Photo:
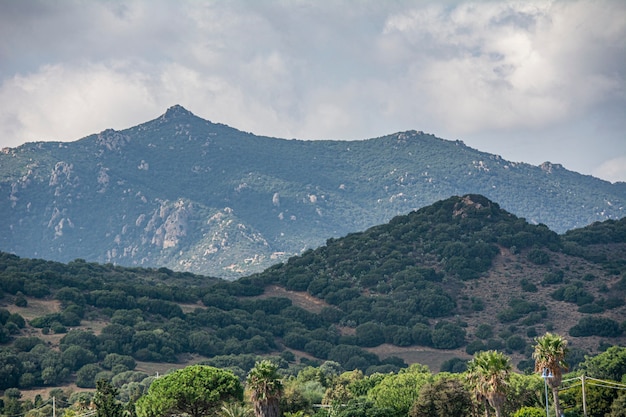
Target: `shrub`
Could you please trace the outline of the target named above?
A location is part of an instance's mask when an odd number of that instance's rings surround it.
[[[493,329],[491,325],[485,324],[480,324],[477,329],[475,333],[475,336],[481,339],[487,339],[493,336]]]
[[[356,327],[357,345],[365,347],[374,347],[379,345],[385,342],[383,330],[380,325],[375,323],[369,322],[360,325]]]
[[[622,334],[622,330],[617,322],[611,319],[603,317],[584,317],[579,320],[578,324],[569,329],[569,334],[574,337],[598,336],[605,337],[615,337]]]
[[[537,292],[538,290],[537,286],[526,279],[522,279],[520,282],[521,287],[523,291],[528,292]]]
[[[87,364],[82,367],[77,371],[76,376],[76,385],[81,388],[95,388],[95,378],[97,374],[101,371],[100,367],[95,364]]]
[[[545,414],[545,410],[541,408],[533,407],[522,407],[513,414],[513,417],[541,417]]]
[[[514,335],[509,337],[506,341],[506,346],[508,350],[521,352],[525,349],[526,345],[526,344],[525,340],[521,337],[517,335]]]
[[[542,250],[538,249],[533,249],[527,254],[527,259],[531,262],[537,265],[544,265],[550,262],[550,258],[549,254]]]
[[[432,333],[432,342],[434,347],[438,349],[454,349],[463,346],[465,343],[465,339],[466,331],[460,326],[454,323],[440,322]]]
[[[477,340],[470,342],[466,347],[466,352],[470,355],[472,355],[476,353],[476,352],[483,351],[487,350],[486,346],[483,342],[479,340]]]
[[[425,324],[422,323],[418,323],[413,326],[412,331],[412,338],[415,344],[425,346],[432,346],[432,332],[430,328]]]
[[[548,273],[544,275],[544,278],[541,283],[544,286],[562,283],[563,281],[564,276],[564,272],[561,270],[556,270],[558,271],[553,271]]]

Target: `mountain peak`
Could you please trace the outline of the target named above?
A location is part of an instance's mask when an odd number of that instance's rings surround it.
[[[171,119],[185,117],[194,116],[194,114],[186,109],[182,106],[177,104],[167,109],[166,113],[162,116],[162,118],[167,119]]]

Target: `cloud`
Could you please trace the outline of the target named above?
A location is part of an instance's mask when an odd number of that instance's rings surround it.
[[[147,76],[143,73],[130,70],[124,65],[116,65],[106,66],[97,64],[78,68],[68,68],[62,65],[43,66],[37,73],[25,75],[17,75],[3,83],[0,89],[0,107],[10,110],[2,115],[3,128],[2,137],[16,136],[18,141],[61,140],[76,139],[112,126],[121,128],[143,121],[135,117],[144,117],[156,110],[152,93],[146,86],[150,84]]]
[[[116,2],[32,2],[0,2],[0,145],[13,147],[27,140],[72,140],[110,127],[120,129],[156,117],[172,104],[181,104],[200,116],[259,134],[307,139],[361,139],[408,129],[424,130],[448,138],[497,138],[500,148],[524,149],[520,138],[535,136],[545,138],[568,136],[568,142],[589,148],[590,136],[576,133],[569,125],[602,125],[603,142],[624,152],[623,123],[626,100],[625,74],[626,50],[626,3],[618,0],[494,1],[463,2],[447,1],[354,2],[339,0],[324,2],[309,0],[287,1],[174,2],[165,0]],[[563,163],[556,147],[545,146],[545,159]],[[586,163],[588,173],[604,157]]]
[[[605,45],[615,45],[623,59],[626,32],[625,7],[614,2],[490,2],[462,4],[452,9],[436,5],[389,16],[383,34],[390,37],[383,45],[405,53],[398,59],[409,67],[406,80],[416,94],[425,95],[432,107],[432,116],[456,134],[472,133],[484,129],[508,129],[514,127],[540,127],[577,116],[611,96],[624,96],[624,78],[616,69],[624,66],[615,62],[614,54],[609,53]]]
[[[621,182],[626,182],[626,155],[624,155],[619,157],[608,160],[603,163],[599,166],[593,170],[593,175],[597,177],[605,179],[612,182],[623,181]]]

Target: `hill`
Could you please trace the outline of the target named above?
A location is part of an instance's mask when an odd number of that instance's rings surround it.
[[[452,195],[481,194],[501,204],[503,208],[535,224],[545,224],[559,233],[603,220],[623,218],[626,198],[626,183],[613,184],[566,170],[558,164],[545,163],[538,167],[514,162],[464,146],[462,142],[445,140],[413,130],[361,141],[297,141],[257,136],[201,119],[177,105],[155,120],[121,131],[107,130],[70,143],[29,143],[14,149],[4,148],[0,154],[0,250],[23,256],[68,262],[76,259],[130,266],[162,267],[233,279],[257,271],[322,244],[326,239],[360,231]]]
[[[232,368],[243,375],[258,355],[278,355],[293,367],[329,360],[337,362],[345,369],[362,369],[368,373],[394,370],[413,362],[427,363],[436,369],[449,359],[463,360],[482,348],[504,350],[513,357],[520,371],[529,367],[533,338],[549,330],[568,337],[573,350],[568,362],[574,366],[588,353],[597,353],[610,345],[625,345],[626,307],[626,220],[601,222],[560,236],[543,225],[531,225],[481,195],[469,195],[447,199],[361,232],[330,240],[325,245],[258,273],[232,282],[164,269],[127,268],[78,260],[65,264],[0,254],[0,286],[4,292],[0,307],[0,353],[3,387],[53,386],[73,381],[81,387],[93,386],[96,377],[106,377],[121,384],[147,376],[147,371],[198,362]]]

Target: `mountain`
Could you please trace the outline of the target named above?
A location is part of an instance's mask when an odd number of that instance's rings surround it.
[[[256,355],[277,355],[294,367],[330,360],[339,363],[344,369],[386,373],[415,362],[429,364],[434,372],[446,361],[463,361],[479,350],[497,349],[511,356],[519,370],[531,368],[534,338],[549,331],[566,337],[572,352],[567,359],[573,370],[586,354],[626,344],[626,219],[601,222],[560,235],[541,225],[533,225],[499,207],[497,203],[477,194],[445,199],[377,226],[336,239],[259,273],[230,282],[167,269],[128,268],[76,260],[67,264],[0,254],[0,388],[50,386],[75,381],[79,387],[91,387],[100,376],[120,385],[147,377],[148,372],[199,362],[246,371],[255,363]],[[143,374],[127,373],[136,366]]]
[[[424,339],[436,348],[456,348],[465,344],[462,334],[475,335],[469,349],[500,349],[508,343],[520,342],[520,352],[531,343],[536,332],[553,331],[578,338],[572,345],[589,350],[597,349],[597,343],[621,344],[626,324],[626,219],[605,221],[559,235],[542,225],[533,225],[500,208],[498,204],[480,195],[447,198],[404,216],[396,216],[388,223],[338,239],[329,239],[325,245],[243,280],[277,285],[289,291],[303,291],[340,311],[337,315],[340,325],[357,328],[357,340],[360,327],[375,324],[386,341],[401,346],[405,343],[403,326],[425,324],[424,330],[435,329]],[[482,326],[493,329],[489,337],[477,336]],[[450,331],[441,331],[438,340],[436,329],[450,325]],[[502,340],[490,346],[495,335]],[[452,334],[457,334],[460,339],[453,341]],[[461,325],[451,331],[454,322]],[[605,339],[590,336],[610,336]]]
[[[158,119],[121,131],[107,130],[70,143],[38,142],[1,150],[0,159],[0,250],[28,257],[36,257],[66,262],[75,259],[132,266],[157,266],[233,279],[260,270],[305,250],[319,246],[329,237],[339,237],[386,221],[452,195],[478,193],[500,203],[503,208],[536,224],[544,224],[559,233],[598,221],[623,218],[626,198],[626,183],[614,184],[566,170],[560,165],[547,162],[539,166],[513,162],[465,146],[462,142],[444,140],[423,132],[411,131],[360,141],[300,141],[257,136],[196,117],[180,106],[174,106]]]

